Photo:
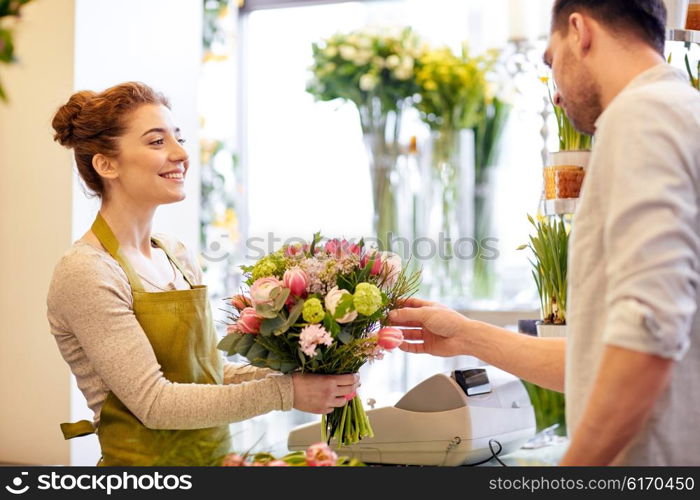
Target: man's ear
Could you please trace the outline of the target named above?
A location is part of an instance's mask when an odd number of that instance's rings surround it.
[[[584,16],[576,12],[570,15],[569,20],[569,30],[571,34],[574,45],[573,50],[578,52],[579,57],[585,56],[590,50],[592,42],[592,32],[591,19]]]
[[[115,165],[114,161],[106,156],[98,153],[93,156],[92,161],[92,165],[95,170],[101,177],[109,179],[116,179],[118,176],[118,172]]]

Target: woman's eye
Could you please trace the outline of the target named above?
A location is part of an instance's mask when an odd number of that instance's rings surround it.
[[[181,145],[186,143],[186,139],[182,138],[181,138],[177,139],[177,140]]]
[[[162,139],[158,139],[151,142],[149,143],[152,145],[162,145],[164,144],[164,140]]]

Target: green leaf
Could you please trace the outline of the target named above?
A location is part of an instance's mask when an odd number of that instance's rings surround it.
[[[260,334],[264,336],[270,336],[287,323],[279,314],[273,318],[264,319],[261,324]]]
[[[263,363],[268,356],[269,352],[260,344],[256,342],[250,348],[245,356],[246,356],[251,363]]]
[[[255,310],[258,315],[264,318],[271,319],[277,317],[279,313],[279,308],[275,308],[274,306],[262,305],[259,304],[255,306]]]
[[[273,300],[273,307],[272,305],[273,310],[277,311],[281,310],[290,294],[290,289],[286,288],[277,288],[271,292],[270,296]]]
[[[274,352],[270,351],[267,357],[266,362],[267,366],[272,369],[275,370],[280,370],[281,366],[281,360],[278,354]]]
[[[280,371],[285,374],[289,373],[297,369],[299,366],[298,364],[292,361],[285,360],[281,362],[281,364],[279,370]]]
[[[348,330],[344,329],[343,329],[338,333],[337,337],[342,343],[347,345],[348,344],[352,341],[354,337],[353,336]]]
[[[295,324],[302,312],[304,303],[305,301],[300,299],[293,307],[289,312],[289,316],[287,320],[287,323],[290,327]]]
[[[332,318],[336,319],[341,318],[353,308],[353,296],[350,292],[349,294],[344,294],[338,304],[335,313]]]
[[[221,339],[217,346],[217,349],[228,352],[237,344],[240,339],[243,336],[237,333],[233,333],[227,335]]]
[[[246,356],[249,350],[254,342],[254,334],[245,334],[237,344],[235,348],[236,353],[242,356]]]
[[[335,320],[327,310],[323,321],[324,327],[333,337],[337,336],[340,331],[340,326]]]

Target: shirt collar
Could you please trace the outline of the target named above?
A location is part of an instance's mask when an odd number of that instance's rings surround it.
[[[597,130],[607,111],[618,98],[623,94],[632,90],[654,82],[675,78],[679,78],[683,80],[687,80],[686,76],[681,70],[666,63],[660,63],[644,71],[631,80],[608,105],[595,122],[595,127]]]

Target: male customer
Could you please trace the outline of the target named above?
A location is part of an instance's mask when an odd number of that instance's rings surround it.
[[[405,351],[446,356],[470,354],[541,386],[565,392],[567,400],[567,424],[572,442],[560,465],[700,465],[700,318],[697,313],[700,294],[698,287],[700,254],[700,94],[689,85],[687,75],[665,63],[663,55],[665,36],[665,9],[661,0],[557,0],[554,5],[551,38],[545,56],[558,88],[556,100],[579,130],[595,135],[595,143],[572,230],[569,261],[568,338],[562,339],[528,337],[472,320],[433,303],[413,299],[391,315],[393,324],[422,328],[406,332]]]

